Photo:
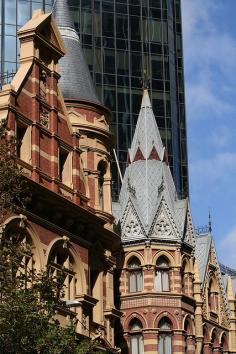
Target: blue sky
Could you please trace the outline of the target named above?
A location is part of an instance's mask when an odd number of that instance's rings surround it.
[[[236,25],[235,21],[236,5],[236,0],[182,0],[182,7],[185,77],[186,108],[187,112],[188,144],[191,204],[195,226],[201,226],[207,223],[209,207],[212,215],[213,232],[219,260],[232,267],[236,267],[236,102],[235,98],[236,92]]]

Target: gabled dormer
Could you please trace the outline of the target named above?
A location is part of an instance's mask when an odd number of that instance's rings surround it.
[[[227,328],[230,324],[229,316],[230,316],[228,304],[226,291],[224,285],[221,271],[219,263],[217,256],[213,238],[210,232],[205,234],[202,234],[196,237],[196,247],[195,254],[199,267],[200,278],[201,284],[201,290],[203,301],[203,317],[207,319],[210,322],[215,322],[218,324]]]

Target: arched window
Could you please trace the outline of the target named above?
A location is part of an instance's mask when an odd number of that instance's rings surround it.
[[[218,346],[218,345],[217,341],[218,343],[217,336],[215,328],[212,333],[211,340],[211,346],[214,353],[214,348],[215,350]]]
[[[142,291],[142,286],[143,288],[142,282],[143,284],[142,277],[142,273],[141,264],[138,258],[136,257],[132,257],[128,264],[129,272],[129,291],[131,292],[135,292]]]
[[[216,283],[215,279],[210,279],[208,290],[208,303],[210,312],[218,313],[218,293],[216,285]]]
[[[7,230],[6,234],[6,238],[9,242],[8,245],[10,256],[9,261],[13,264],[8,268],[11,269],[11,274],[12,278],[17,277],[22,277],[22,285],[26,287],[30,286],[33,280],[35,268],[35,257],[34,252],[35,248],[31,237],[23,227],[19,227],[15,225]],[[11,258],[13,259],[13,262],[11,262]],[[5,240],[2,241],[5,242]],[[4,250],[3,253],[4,256]]]
[[[156,290],[160,292],[167,291],[169,291],[169,261],[163,256],[162,256],[157,260],[156,267],[155,286]]]
[[[187,295],[192,296],[193,294],[193,282],[192,275],[190,271],[189,260],[186,259],[183,261],[181,273],[182,277],[182,292]]]
[[[99,205],[101,209],[104,209],[104,186],[103,188],[104,182],[104,176],[106,172],[106,163],[104,161],[100,161],[97,168],[98,170],[98,189],[99,201]]]
[[[143,354],[144,352],[144,348],[142,330],[142,326],[141,322],[137,319],[135,319],[131,322],[130,326],[131,344],[131,354]]]
[[[74,259],[67,249],[62,247],[57,247],[52,253],[49,260],[49,267],[52,277],[58,277],[63,282],[64,286],[64,294],[63,298],[66,300],[71,300],[75,299],[76,291],[76,279]]]
[[[225,334],[222,335],[220,346],[221,348],[221,353],[224,354],[228,353],[228,349],[227,338]]]
[[[190,353],[192,354],[194,349],[194,344],[193,333],[191,324],[190,319],[186,319],[184,324],[185,336],[185,352],[186,354]]]
[[[158,354],[171,354],[172,352],[172,343],[171,336],[172,324],[168,318],[165,318],[161,319],[158,326],[159,331],[158,340]]]

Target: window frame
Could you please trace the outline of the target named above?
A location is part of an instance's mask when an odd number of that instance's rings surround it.
[[[172,325],[171,321],[167,318],[163,318],[159,321],[158,334],[158,354],[172,354],[173,342],[172,338],[173,336],[172,329]],[[166,347],[166,345],[167,337],[170,341],[170,349],[169,351]],[[162,344],[162,348],[160,348],[160,338],[164,339],[163,340]],[[169,326],[165,328],[165,320],[168,325]]]
[[[133,319],[131,323],[130,330],[130,354],[144,354],[144,340],[142,332],[143,328],[141,321],[138,319]],[[137,347],[138,351],[135,351],[136,348],[132,348],[132,343],[134,340],[135,338],[137,341]],[[138,328],[131,328],[135,326],[135,322],[136,323]]]
[[[169,260],[164,257],[160,256],[157,260],[156,262],[155,271],[155,287],[156,291],[161,292],[170,292],[170,271]],[[168,286],[166,287],[165,288],[164,280],[164,276],[167,275],[167,282]],[[159,263],[162,258],[166,263],[166,265],[162,265],[158,264],[158,261]],[[160,288],[157,286],[158,282],[158,274],[160,274]]]
[[[129,261],[128,263],[129,279],[129,292],[132,293],[137,292],[141,292],[143,289],[143,274],[140,260],[136,257],[132,257]],[[139,264],[140,265],[134,266],[132,268],[131,264],[133,260],[134,261],[137,260]],[[131,285],[131,277],[134,276],[134,286]],[[130,289],[134,288],[134,290],[132,290]],[[140,276],[140,281],[139,279]]]

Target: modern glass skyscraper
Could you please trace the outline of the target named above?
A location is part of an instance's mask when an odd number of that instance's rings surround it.
[[[75,26],[79,33],[90,70],[96,86],[98,97],[113,111],[112,129],[116,137],[118,159],[120,163],[121,171],[125,170],[127,155],[137,118],[142,95],[142,80],[145,71],[149,79],[150,94],[154,111],[164,144],[168,151],[169,161],[177,189],[180,195],[186,195],[188,191],[188,177],[184,88],[181,13],[181,5],[180,0],[68,0]],[[51,8],[53,0],[1,0],[1,72],[15,70],[17,61],[17,49],[16,30],[30,17],[33,10],[40,7],[48,12]],[[113,190],[114,198],[118,195],[120,184],[116,166],[113,165]]]

